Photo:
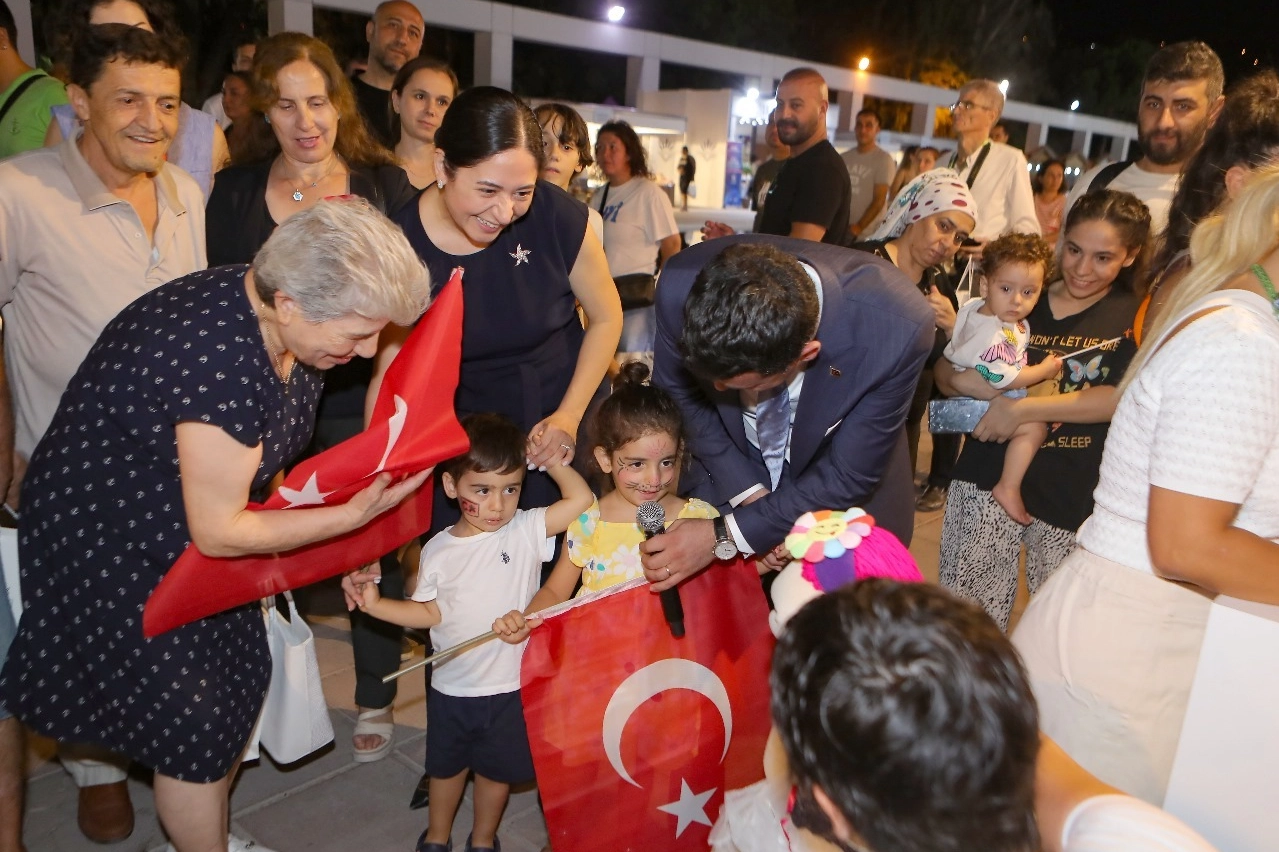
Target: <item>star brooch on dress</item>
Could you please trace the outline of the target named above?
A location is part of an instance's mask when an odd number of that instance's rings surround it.
[[[508,255],[515,259],[515,266],[518,267],[521,263],[530,264],[529,257],[531,250],[523,249],[521,245],[517,244],[516,250]]]

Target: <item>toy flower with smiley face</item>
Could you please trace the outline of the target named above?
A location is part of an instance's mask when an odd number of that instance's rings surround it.
[[[793,558],[813,562],[826,558],[838,558],[859,545],[864,537],[869,535],[874,525],[874,519],[859,507],[846,510],[822,510],[807,513],[799,518],[785,539],[785,547]]]

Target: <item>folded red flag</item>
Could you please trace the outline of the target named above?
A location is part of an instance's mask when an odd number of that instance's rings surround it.
[[[297,465],[264,504],[250,504],[250,510],[279,509],[343,503],[364,488],[383,470],[400,480],[466,450],[469,442],[455,415],[453,405],[460,369],[462,316],[461,269],[456,269],[385,373],[367,430]],[[231,558],[210,558],[191,544],[150,595],[143,617],[144,634],[149,637],[229,608],[331,577],[375,560],[430,528],[433,486],[429,480],[416,493],[363,528],[287,552]]]
[[[621,592],[547,620],[531,634],[522,665],[522,702],[551,844],[557,852],[705,850],[726,789],[745,787],[761,779],[763,750],[770,727],[768,677],[774,640],[768,625],[768,610],[757,573],[739,560],[731,565],[715,565],[680,586],[687,634],[674,639],[664,619],[659,598],[645,587]]]

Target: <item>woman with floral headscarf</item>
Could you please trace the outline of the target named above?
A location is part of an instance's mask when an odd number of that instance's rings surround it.
[[[967,185],[952,169],[936,169],[921,174],[906,184],[888,207],[879,223],[869,232],[867,240],[853,244],[853,248],[870,252],[894,264],[918,285],[933,307],[936,319],[936,338],[907,418],[908,440],[913,470],[916,462],[921,423],[929,398],[941,397],[933,381],[932,366],[940,358],[955,324],[957,306],[954,276],[947,270],[960,245],[976,227],[977,208]],[[951,470],[959,453],[960,439],[958,435],[935,435],[933,439],[932,463],[927,483],[915,502],[919,511],[936,511],[944,505]]]

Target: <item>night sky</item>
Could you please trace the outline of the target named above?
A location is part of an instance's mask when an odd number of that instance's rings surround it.
[[[1115,43],[1129,37],[1142,38],[1154,43],[1198,39],[1207,41],[1221,57],[1226,68],[1228,80],[1234,80],[1256,68],[1279,65],[1279,29],[1275,25],[1277,4],[1269,0],[1046,0],[1053,12],[1059,44]]]

